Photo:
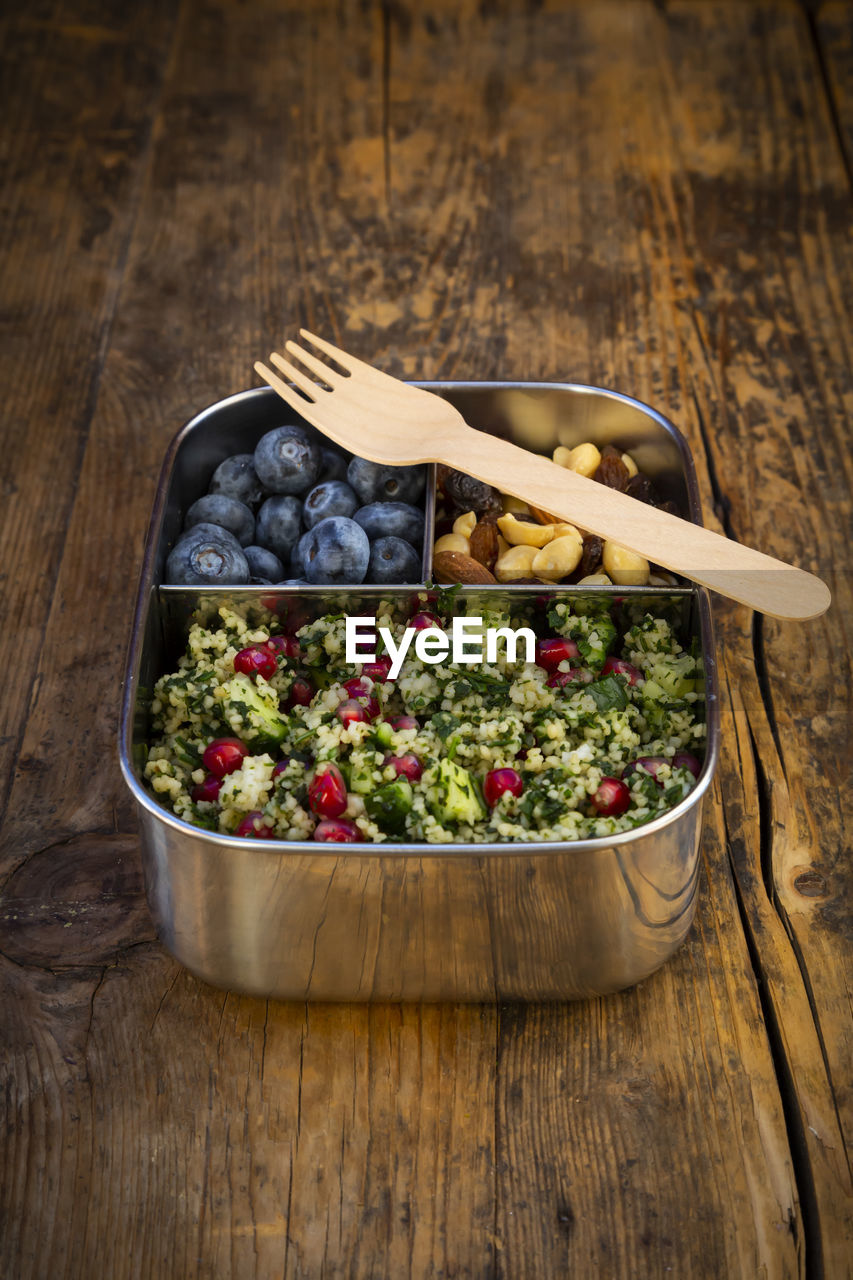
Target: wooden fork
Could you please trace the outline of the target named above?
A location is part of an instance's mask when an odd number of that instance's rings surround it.
[[[821,615],[830,605],[830,592],[820,578],[689,522],[661,511],[508,442],[469,427],[454,407],[437,395],[395,379],[302,329],[299,334],[338,365],[336,369],[290,340],[284,346],[314,377],[273,351],[269,360],[288,378],[288,383],[259,361],[253,368],[293,409],[340,446],[363,458],[395,466],[439,462],[464,472],[593,533],[635,551],[651,561],[773,617],[802,620]]]

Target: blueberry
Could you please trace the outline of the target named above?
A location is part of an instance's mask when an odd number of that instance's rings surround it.
[[[302,504],[298,497],[281,495],[273,495],[264,502],[258,512],[256,527],[256,541],[258,545],[273,552],[283,563],[289,559],[291,550],[300,537]]]
[[[347,483],[332,480],[314,486],[305,499],[303,507],[303,520],[306,528],[310,529],[324,518],[335,516],[352,517],[359,504],[357,496]]]
[[[254,456],[254,465],[260,481],[269,492],[276,494],[303,494],[315,484],[319,475],[322,457],[319,444],[300,426],[290,425],[276,428],[263,436],[257,445]]]
[[[251,545],[244,548],[244,554],[249,566],[250,576],[253,580],[264,579],[269,583],[276,583],[282,580],[284,573],[284,567],[279,557],[269,550],[263,547],[255,545]]]
[[[367,536],[358,524],[349,518],[337,516],[323,519],[308,532],[304,553],[305,573],[310,583],[353,584],[364,582],[370,554],[370,546]]]
[[[175,544],[176,546],[188,540],[194,541],[203,536],[211,537],[226,534],[235,541],[234,535],[222,527],[211,522],[200,522],[190,528],[185,529],[179,534]]]
[[[377,463],[354,457],[348,466],[347,479],[364,505],[379,501],[397,501],[409,503],[415,503],[423,492],[426,481],[426,465],[395,467]]]
[[[321,464],[320,481],[337,480],[346,481],[348,467],[351,455],[345,454],[334,446],[329,444],[321,445]]]
[[[419,582],[421,578],[421,558],[417,551],[407,542],[395,536],[379,537],[371,546],[367,575],[368,582],[379,584]]]
[[[236,499],[253,509],[263,500],[264,492],[254,466],[253,454],[238,454],[226,458],[214,471],[209,487],[209,494],[221,494]]]
[[[252,542],[255,532],[255,521],[252,512],[244,503],[223,494],[209,494],[200,498],[191,505],[186,513],[184,526],[187,531],[200,523],[209,523],[217,525],[231,532],[242,546]]]
[[[306,531],[300,538],[291,551],[290,562],[291,571],[300,576],[304,575],[305,569],[305,553],[309,535]]]
[[[388,536],[402,539],[416,547],[422,547],[424,536],[424,513],[420,508],[404,502],[375,502],[360,508],[353,517],[365,531],[371,541],[379,537]]]
[[[207,523],[202,523],[193,527],[179,539],[170,553],[166,565],[165,579],[168,584],[199,586],[226,585],[243,585],[248,582],[250,574],[247,560],[237,539],[224,528]]]

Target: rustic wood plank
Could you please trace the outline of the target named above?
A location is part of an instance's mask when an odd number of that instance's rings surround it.
[[[661,239],[676,268],[698,288],[704,307],[672,309],[678,359],[686,366],[705,435],[718,494],[725,500],[727,526],[745,541],[780,546],[784,556],[823,573],[835,591],[835,610],[799,635],[774,622],[755,626],[725,609],[719,611],[733,710],[723,740],[740,744],[736,769],[724,770],[728,835],[750,942],[768,994],[767,1016],[775,1024],[783,1086],[792,1093],[791,1136],[807,1150],[800,1193],[809,1198],[810,1261],[841,1271],[853,1247],[849,1147],[852,1117],[848,1065],[853,1049],[850,1007],[851,940],[846,915],[845,823],[839,788],[848,785],[849,763],[840,744],[849,743],[850,694],[823,655],[832,653],[850,618],[849,547],[829,531],[846,526],[850,508],[849,423],[853,400],[850,372],[850,192],[803,15],[759,9],[753,19],[763,55],[761,76],[735,114],[722,112],[717,77],[701,50],[725,39],[721,57],[744,82],[754,61],[745,9],[722,28],[707,7],[681,10],[669,33],[683,115],[712,145],[712,170],[691,173],[686,149],[684,171],[669,172]],[[740,230],[751,225],[760,233],[738,244]],[[792,653],[813,655],[813,660],[793,666]]]
[[[765,634],[778,744],[754,672],[753,636],[739,614],[723,614],[728,752],[704,837],[707,878],[693,935],[672,964],[632,992],[567,1008],[307,1008],[229,997],[193,980],[149,940],[132,877],[119,874],[131,820],[112,758],[117,685],[138,555],[160,453],[179,422],[204,403],[246,384],[253,355],[303,321],[397,372],[423,376],[584,377],[631,391],[671,411],[699,452],[707,507],[716,491],[736,532],[823,571],[830,553],[808,549],[843,517],[844,315],[818,264],[849,270],[838,235],[842,187],[797,6],[609,3],[593,6],[432,5],[427,17],[402,4],[318,27],[336,8],[194,2],[188,6],[163,102],[38,672],[39,683],[5,834],[13,907],[27,912],[1,965],[11,1016],[9,1076],[13,1118],[3,1162],[2,1205],[16,1225],[2,1262],[21,1276],[94,1274],[135,1275],[561,1274],[626,1275],[804,1274],[819,1247],[829,1268],[845,1248],[844,1187],[831,1093],[845,1115],[840,858],[823,867],[820,842],[838,836],[837,775],[823,779],[799,742],[810,717],[820,758],[845,725],[828,667],[792,661],[789,633]],[[821,876],[829,891],[802,919],[780,914],[780,876],[795,864]],[[64,931],[74,856],[82,861],[76,923]],[[51,843],[70,841],[56,868],[43,848],[48,813]],[[782,485],[768,511],[758,465]],[[768,1043],[763,1011],[779,1025],[782,1055]],[[816,629],[827,655],[840,653],[836,631]],[[790,1153],[788,1125],[798,1123],[806,1149]],[[752,737],[770,784],[749,766]],[[771,848],[762,794],[776,806]],[[768,897],[761,842],[778,886]],[[788,516],[801,493],[811,504],[802,519]],[[811,212],[817,188],[828,197],[824,215]],[[802,967],[786,931],[794,918]],[[782,802],[798,812],[795,840]],[[815,1205],[800,1203],[809,1176]]]
[[[840,148],[849,175],[853,175],[853,8],[848,0],[819,0],[814,9],[813,27],[827,82],[830,109],[833,115]]]
[[[4,300],[0,313],[0,365],[5,411],[0,429],[3,511],[0,539],[5,617],[16,622],[0,631],[2,668],[19,672],[5,693],[0,711],[0,813],[8,796],[43,640],[44,621],[57,573],[133,219],[138,178],[174,26],[173,6],[158,0],[129,14],[125,6],[45,3],[8,10],[0,55],[3,129],[0,156],[4,217],[0,226],[0,274]]]
[[[102,844],[108,888],[98,889],[96,872],[77,885],[76,911],[101,927],[68,937],[66,960],[85,967],[75,986],[38,1018],[32,1016],[67,905],[56,891],[50,853],[29,855],[44,843],[38,811],[54,808],[53,840],[68,836],[68,866],[85,848],[87,831],[130,820],[111,756],[67,760],[72,777],[49,782],[47,725],[52,749],[75,743],[80,715],[103,745],[114,733],[117,680],[134,586],[134,570],[160,457],[171,434],[203,401],[244,386],[259,346],[258,309],[268,284],[255,261],[275,250],[283,228],[266,224],[265,192],[290,183],[301,162],[282,148],[282,102],[300,103],[307,87],[288,61],[293,35],[301,36],[299,15],[201,6],[193,16],[166,91],[156,150],[131,250],[121,309],[113,334],[51,624],[69,634],[61,655],[48,648],[41,709],[35,708],[6,835],[11,913],[16,914],[8,975],[20,1018],[14,1042],[30,1046],[30,1069],[12,1071],[20,1093],[4,1203],[21,1215],[7,1257],[21,1274],[277,1274],[348,1273],[348,1260],[368,1271],[385,1254],[405,1272],[407,1258],[448,1257],[448,1272],[481,1274],[494,1212],[493,1118],[488,1082],[494,1070],[494,1016],[477,1010],[305,1010],[224,996],[196,983],[119,916],[122,897],[109,897],[116,873]],[[382,61],[353,37],[364,28],[356,15],[337,52],[359,101]],[[59,1117],[71,1093],[69,1077],[84,1077],[70,1104],[83,1121],[75,1147],[52,1141],[47,1117]],[[240,59],[223,78],[225,51],[236,44],[258,57],[272,16],[279,33],[254,81]],[[61,1007],[85,1051],[56,1053],[51,1024]],[[257,188],[254,208],[241,196],[240,175]],[[47,786],[54,796],[33,807],[27,797]],[[85,595],[86,625],[68,628]],[[92,681],[85,690],[72,674],[85,665]],[[176,286],[180,280],[206,279],[204,291]],[[307,86],[315,96],[320,67],[315,63]],[[262,225],[257,239],[245,231],[255,215]],[[361,77],[348,64],[365,59]],[[258,132],[246,127],[267,114]]]

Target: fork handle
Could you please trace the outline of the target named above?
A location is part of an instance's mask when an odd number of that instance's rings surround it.
[[[454,435],[451,466],[591,532],[641,554],[647,559],[756,610],[781,619],[804,620],[822,615],[830,605],[830,590],[820,578],[683,519],[664,512],[507,442],[471,429]]]

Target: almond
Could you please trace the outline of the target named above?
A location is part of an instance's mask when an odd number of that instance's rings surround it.
[[[559,522],[559,518],[549,514],[541,509],[531,504],[530,511],[541,525],[546,525]]]
[[[474,527],[469,536],[470,552],[471,557],[492,572],[499,554],[498,531],[495,522],[481,520]]]
[[[442,551],[434,556],[433,566],[436,579],[441,584],[493,584],[497,581],[488,569],[472,557],[456,551]]]

